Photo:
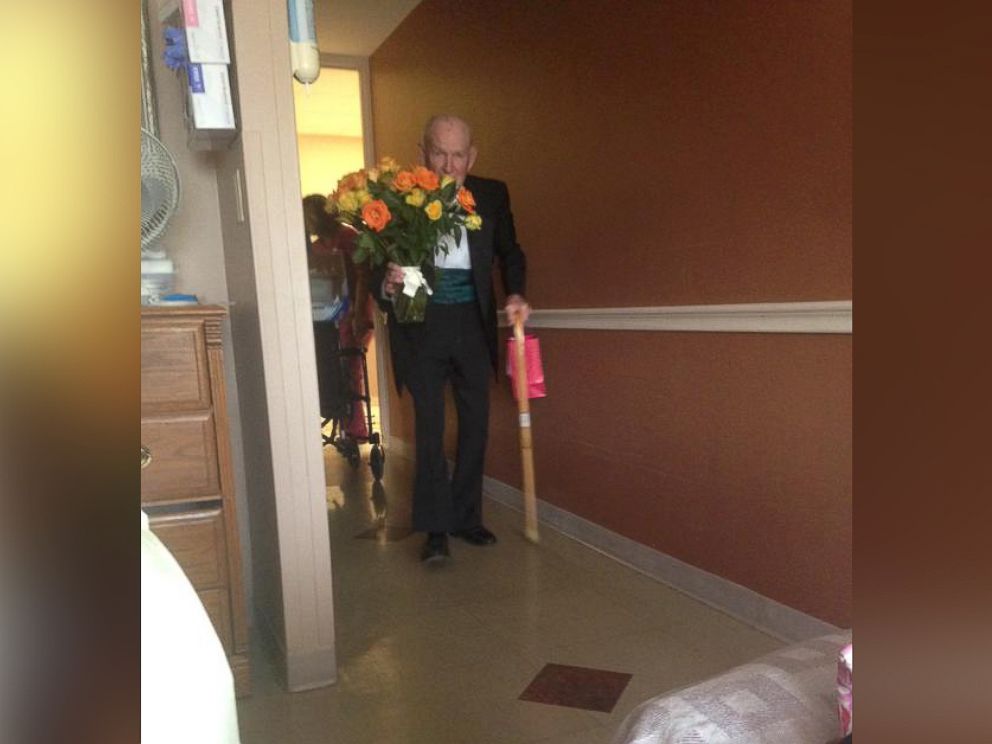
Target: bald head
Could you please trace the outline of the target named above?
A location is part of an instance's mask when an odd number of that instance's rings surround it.
[[[422,148],[426,150],[432,145],[436,129],[446,130],[455,129],[463,131],[469,146],[472,146],[472,139],[471,128],[467,121],[458,116],[449,114],[438,114],[432,116],[426,123],[423,132],[421,144]]]
[[[478,152],[472,142],[471,128],[465,120],[453,115],[444,114],[431,117],[425,125],[421,146],[423,162],[440,176],[451,176],[462,186],[465,178],[475,161]]]

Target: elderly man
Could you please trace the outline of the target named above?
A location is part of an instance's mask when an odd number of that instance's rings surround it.
[[[496,543],[496,536],[482,524],[482,481],[488,429],[490,376],[497,368],[497,314],[491,267],[498,261],[506,297],[505,309],[509,319],[526,321],[531,309],[524,298],[526,265],[524,254],[518,244],[506,184],[469,174],[477,155],[468,123],[457,116],[433,116],[425,127],[421,147],[423,163],[441,176],[450,176],[473,193],[482,223],[480,231],[463,231],[459,242],[451,239],[448,253],[435,252],[436,275],[429,266],[424,272],[433,290],[423,323],[398,324],[392,313],[392,299],[403,287],[401,268],[390,262],[382,274],[382,305],[387,314],[396,389],[409,388],[415,406],[416,466],[413,500],[413,529],[428,533],[420,558],[427,562],[443,561],[449,556],[448,533],[477,546]],[[458,423],[456,464],[450,481],[443,447],[445,386],[451,382]]]

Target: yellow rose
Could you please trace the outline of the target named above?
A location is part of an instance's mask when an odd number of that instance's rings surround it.
[[[353,191],[346,191],[339,196],[337,204],[340,211],[351,213],[357,212],[360,206],[357,193]]]
[[[398,163],[393,157],[385,156],[380,160],[379,169],[384,172],[396,172],[400,167]]]
[[[368,203],[372,200],[372,196],[367,189],[361,189],[355,192],[355,193],[359,206],[363,206]]]
[[[441,200],[435,199],[425,207],[425,211],[430,220],[435,221],[441,217],[443,210]]]
[[[425,200],[425,192],[420,189],[413,189],[405,198],[406,203],[415,207],[419,207],[423,205]]]
[[[441,188],[443,188],[454,181],[455,179],[448,175],[444,175],[441,180]]]
[[[465,220],[465,225],[467,229],[472,230],[477,230],[481,229],[482,219],[478,214],[472,214],[467,216]]]

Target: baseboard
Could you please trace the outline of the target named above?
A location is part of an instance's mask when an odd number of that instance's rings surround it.
[[[648,576],[785,642],[793,642],[839,631],[837,627],[760,594],[752,590],[625,537],[558,507],[538,499],[538,522]],[[516,511],[523,511],[523,495],[520,490],[486,475],[484,479],[484,494],[493,500]],[[413,458],[413,446],[404,441],[392,438],[390,452],[399,456]]]
[[[286,669],[285,665],[286,651],[281,634],[277,633],[272,619],[267,611],[262,606],[253,606],[250,615],[252,619],[250,623],[251,635],[256,638],[261,649],[277,673],[280,682],[284,687],[286,684]]]
[[[286,666],[286,687],[291,692],[300,692],[325,687],[336,683],[337,679],[336,666],[336,656],[334,648],[313,649],[303,653],[294,653],[287,655]]]
[[[263,651],[270,657],[284,687],[290,692],[299,692],[331,685],[337,682],[336,655],[334,648],[313,650],[302,654],[298,653],[290,654],[280,633],[276,632],[273,622],[267,613],[260,607],[255,607],[255,616],[254,630],[258,635]]]
[[[540,525],[549,527],[650,577],[786,642],[792,642],[838,631],[837,627],[766,597],[752,590],[625,537],[551,504],[538,500],[538,516]],[[523,511],[523,493],[516,488],[487,476],[484,480],[484,492],[493,500],[517,511]]]

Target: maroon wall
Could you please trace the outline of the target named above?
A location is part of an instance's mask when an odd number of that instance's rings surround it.
[[[603,307],[851,299],[851,10],[849,2],[652,2],[476,3],[424,0],[372,57],[376,150],[413,161],[422,123],[432,112],[457,112],[472,121],[481,154],[474,171],[509,182],[520,240],[530,261],[528,298],[536,308]],[[613,332],[546,330],[541,332],[550,396],[533,406],[539,498],[822,619],[848,626],[851,612],[851,337],[828,335]],[[513,406],[505,382],[495,389],[488,474],[514,485],[521,483]],[[393,432],[412,439],[409,401],[394,406]]]

